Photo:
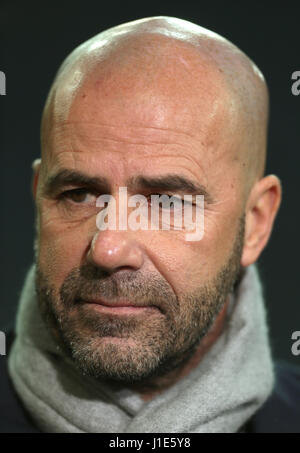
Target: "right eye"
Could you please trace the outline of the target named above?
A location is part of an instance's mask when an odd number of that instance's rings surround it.
[[[74,189],[63,192],[60,196],[60,199],[70,200],[72,202],[79,205],[91,204],[95,204],[97,199],[96,195],[91,192],[87,189],[81,188],[76,188],[78,189]]]

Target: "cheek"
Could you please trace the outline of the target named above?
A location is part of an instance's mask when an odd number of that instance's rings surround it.
[[[54,287],[59,288],[72,269],[81,265],[85,254],[87,252],[90,242],[90,237],[89,230],[86,225],[70,225],[64,224],[56,220],[44,217],[40,222],[39,243],[39,249],[38,262],[41,269],[48,277],[51,283]]]
[[[201,286],[213,280],[220,270],[227,262],[231,255],[238,228],[238,218],[237,214],[225,216],[218,215],[214,217],[208,213],[206,217],[204,236],[200,241],[182,241],[180,244],[172,245],[173,263],[171,267],[173,270],[171,277],[176,287],[185,293]]]
[[[201,282],[201,271],[199,277],[199,272],[203,267],[201,264],[201,256],[199,252],[199,247],[193,243],[185,241],[183,234],[168,232],[157,232],[151,234],[151,239],[144,241],[146,252],[154,268],[155,272],[159,272],[171,287],[176,296],[180,297],[187,294],[195,286],[199,286],[199,278]]]

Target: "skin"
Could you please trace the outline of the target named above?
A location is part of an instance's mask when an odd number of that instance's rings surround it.
[[[146,305],[156,302],[158,307],[145,315],[123,316],[121,321],[96,312],[91,306],[81,310],[73,305],[65,319],[78,332],[80,342],[91,334],[87,325],[80,324],[80,315],[96,319],[100,329],[110,326],[115,335],[93,337],[92,351],[96,351],[103,362],[114,368],[115,374],[106,374],[113,384],[132,386],[146,402],[191,372],[217,339],[226,324],[230,291],[245,268],[257,260],[268,241],[281,198],[281,181],[274,175],[264,175],[268,113],[268,94],[263,76],[255,65],[231,43],[205,29],[179,19],[158,17],[129,23],[106,31],[76,49],[62,65],[52,86],[44,109],[41,132],[42,158],[34,162],[33,192],[37,208],[36,262],[41,275],[37,280],[41,308],[48,316],[47,321],[62,348],[71,354],[66,340],[49,314],[51,306],[59,313],[62,306],[60,290],[72,287],[65,284],[73,270],[76,282],[80,277],[74,270],[82,268],[99,270],[99,282],[107,281],[107,285],[95,287],[109,298],[112,294],[111,281],[116,282],[122,295]],[[111,194],[118,200],[118,187],[128,185],[129,179],[137,175],[160,176],[175,172],[205,186],[212,199],[205,202],[205,234],[200,242],[186,242],[182,231],[98,231],[95,222],[97,212],[92,194],[80,207],[69,200],[62,202],[45,191],[47,178],[64,168],[80,171],[90,176],[105,176],[109,182]],[[165,337],[170,339],[169,351],[175,352],[165,369],[160,368],[156,359]],[[146,288],[153,297],[142,295],[141,290],[124,284],[133,276],[137,277],[138,288]],[[199,333],[199,341],[193,347],[186,330]],[[122,371],[127,364],[132,364],[132,380]],[[146,373],[147,366],[138,368],[138,359],[142,363],[152,364],[152,373]],[[192,327],[193,317],[199,313],[197,329]],[[91,290],[86,280],[82,280],[81,288]],[[51,288],[51,297],[47,301],[45,288]],[[156,342],[152,349],[148,340],[152,335]],[[197,295],[203,304],[197,308]],[[137,187],[128,196],[139,192]]]

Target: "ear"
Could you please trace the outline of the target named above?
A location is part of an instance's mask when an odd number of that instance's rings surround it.
[[[41,159],[35,159],[32,164],[33,173],[32,182],[32,192],[34,200],[36,199],[36,195],[38,182],[40,169],[41,163]]]
[[[244,246],[241,261],[241,266],[248,266],[256,261],[269,240],[272,230],[274,221],[280,205],[282,192],[279,178],[274,175],[269,175],[256,182],[252,189],[248,199],[246,210],[246,212]]]

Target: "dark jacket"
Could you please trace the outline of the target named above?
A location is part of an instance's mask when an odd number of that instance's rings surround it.
[[[275,362],[276,378],[276,382],[273,393],[266,402],[244,426],[243,431],[247,433],[300,433],[300,367],[295,366],[284,362]],[[35,426],[28,413],[25,411],[19,398],[16,394],[8,374],[7,365],[9,350],[15,335],[11,332],[7,337],[7,356],[0,356],[0,433],[37,433],[41,432]]]

